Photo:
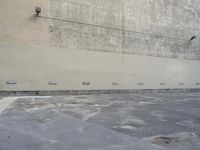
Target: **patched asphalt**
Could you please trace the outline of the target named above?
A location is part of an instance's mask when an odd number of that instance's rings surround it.
[[[187,93],[160,93],[116,94],[84,95],[75,96],[37,97],[2,97],[0,100],[0,150],[67,150],[123,150],[127,149],[136,150],[154,150],[158,149],[169,150],[200,150],[200,93],[196,92],[189,92]]]

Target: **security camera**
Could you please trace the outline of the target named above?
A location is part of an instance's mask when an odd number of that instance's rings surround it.
[[[35,8],[36,16],[40,16],[39,15],[41,12],[41,7],[37,7]]]

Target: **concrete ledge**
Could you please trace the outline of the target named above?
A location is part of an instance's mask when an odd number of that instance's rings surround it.
[[[124,93],[159,93],[157,92],[162,93],[168,92],[175,93],[195,92],[200,92],[200,89],[194,88],[190,88],[192,89],[147,89],[123,90],[61,90],[43,91],[0,91],[0,96],[50,96],[67,95],[85,95],[102,94],[107,94]]]

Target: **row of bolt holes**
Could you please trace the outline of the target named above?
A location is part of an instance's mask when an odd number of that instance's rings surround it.
[[[13,80],[9,80],[11,81],[7,81],[6,84],[13,85],[17,84],[17,81]],[[47,83],[50,85],[55,85],[59,84],[55,81],[51,81]],[[82,85],[87,86],[91,85],[90,84],[90,82],[82,82]],[[118,86],[119,84],[120,83],[112,82],[113,87],[114,86]],[[136,84],[142,86],[145,84],[143,82],[139,82],[139,83]],[[161,86],[165,86],[167,84],[163,83],[160,83]],[[179,83],[179,85],[183,86],[185,84],[183,83]],[[196,85],[200,85],[200,83],[196,83]]]

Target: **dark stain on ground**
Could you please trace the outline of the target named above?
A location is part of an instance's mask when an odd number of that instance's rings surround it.
[[[154,144],[161,145],[166,145],[176,143],[180,142],[179,141],[177,137],[171,137],[159,136],[161,137],[156,137],[154,138],[152,143]]]

